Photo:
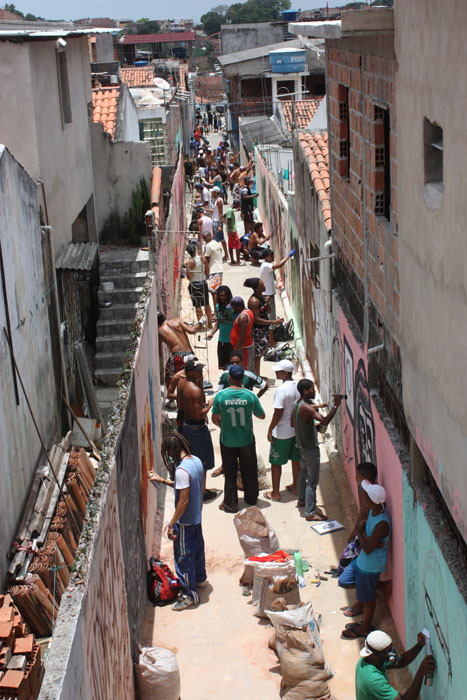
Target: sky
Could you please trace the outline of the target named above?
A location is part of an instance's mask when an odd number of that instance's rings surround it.
[[[69,3],[62,0],[14,0],[15,7],[25,14],[29,13],[49,19],[55,19],[74,20],[86,17],[110,17],[114,19],[126,18],[137,19],[144,17],[151,19],[167,19],[167,4],[148,0],[134,0],[130,2],[126,0],[80,0]],[[171,7],[174,13],[173,18],[192,18],[196,21],[199,21],[200,16],[214,7],[221,4],[221,0],[199,0],[195,3],[191,0],[177,0]],[[326,5],[324,0],[308,0],[304,2],[297,0],[292,0],[292,9],[312,9]],[[329,0],[329,7],[345,4],[346,0]],[[0,0],[2,7],[6,4]]]

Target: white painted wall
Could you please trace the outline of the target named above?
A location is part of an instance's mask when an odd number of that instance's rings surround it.
[[[101,124],[92,124],[91,129],[92,155],[93,155],[97,230],[100,231],[107,217],[113,212],[124,214],[131,205],[131,194],[141,178],[145,178],[150,189],[152,169],[150,147],[147,142],[112,142],[109,134],[105,133]]]
[[[467,257],[465,186],[467,143],[465,135],[465,112],[467,104],[467,45],[465,41],[465,27],[467,23],[467,4],[449,0],[441,5],[435,0],[413,0],[395,3],[395,48],[399,66],[396,76],[399,248],[400,292],[400,342],[402,365],[404,407],[409,426],[442,492],[444,498],[463,536],[467,540],[467,480],[465,476],[465,456],[467,452],[467,418],[465,356],[467,344]],[[443,127],[444,147],[444,192],[440,210],[431,210],[424,201],[423,117]]]
[[[117,124],[114,139],[115,141],[140,142],[138,111],[135,103],[130,91],[124,82],[120,89],[120,93],[118,101],[117,116]]]
[[[59,420],[50,335],[48,305],[53,298],[50,294],[44,303],[41,299],[47,290],[43,271],[41,233],[35,183],[5,147],[0,145],[0,238],[2,249],[13,345],[16,359],[26,390],[42,435],[48,448],[58,433]],[[0,338],[0,509],[2,526],[0,530],[0,586],[3,582],[8,564],[6,558],[29,487],[33,471],[41,453],[40,443],[19,384],[20,406],[16,405],[11,361],[7,342],[2,330]],[[0,290],[0,330],[7,326],[3,295]]]
[[[71,225],[94,192],[87,106],[91,101],[91,87],[87,37],[67,37],[66,51],[72,111],[72,125],[63,127],[59,91],[55,40],[16,44],[0,41],[0,131],[3,141],[34,179],[43,179],[50,225],[53,229],[55,253],[71,241]]]

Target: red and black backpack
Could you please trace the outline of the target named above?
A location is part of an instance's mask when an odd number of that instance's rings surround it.
[[[147,580],[148,596],[151,603],[155,606],[164,606],[174,601],[177,597],[181,586],[180,582],[168,566],[161,561],[151,557],[149,561],[149,569],[147,573]]]

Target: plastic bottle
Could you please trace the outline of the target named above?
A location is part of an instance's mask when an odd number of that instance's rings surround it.
[[[300,551],[297,550],[294,554],[295,564],[296,568],[296,572],[299,577],[303,577],[303,570],[302,557]]]

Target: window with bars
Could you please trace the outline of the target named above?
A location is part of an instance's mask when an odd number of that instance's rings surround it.
[[[349,111],[349,88],[343,85],[339,85],[339,95],[341,99],[339,101],[339,119],[342,125],[346,125],[342,133],[346,133],[346,138],[339,141],[339,158],[342,160],[341,165],[340,172],[342,176],[348,178],[350,170],[350,134]]]
[[[166,135],[166,128],[161,119],[149,119],[140,122],[140,135],[142,140],[150,143],[152,163],[153,167],[159,165],[167,164],[167,157],[168,159],[166,144],[167,140]]]
[[[382,126],[375,127],[375,147],[374,166],[376,170],[383,171],[383,177],[375,194],[375,214],[389,221],[391,214],[391,181],[390,158],[390,115],[389,110],[379,105],[374,104],[374,121]]]

